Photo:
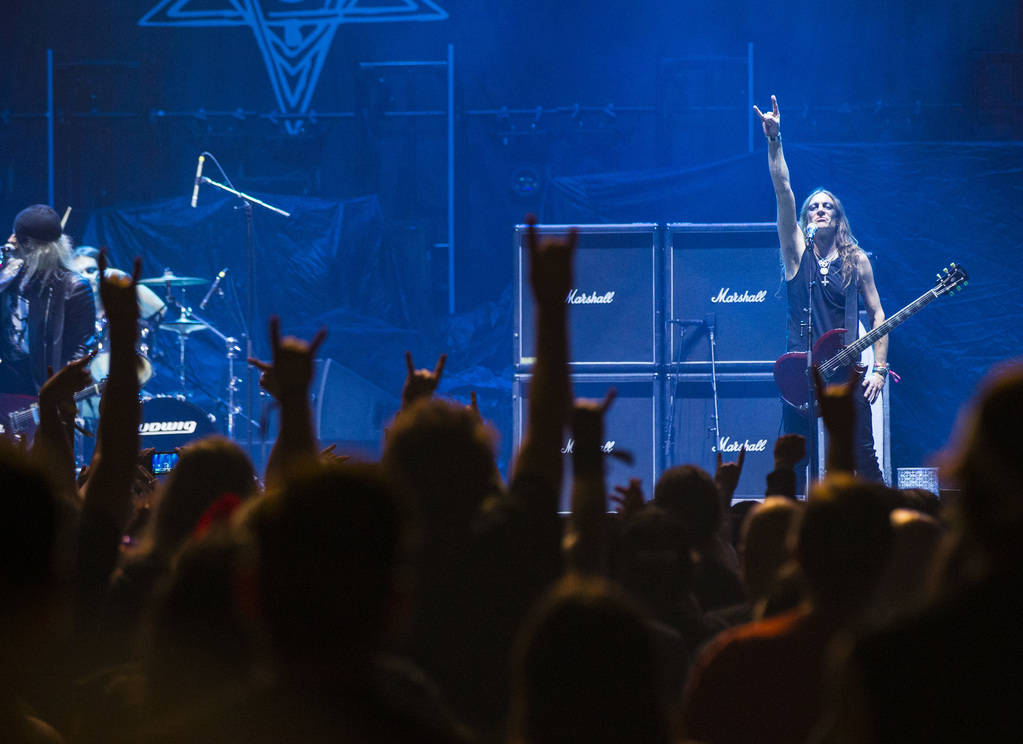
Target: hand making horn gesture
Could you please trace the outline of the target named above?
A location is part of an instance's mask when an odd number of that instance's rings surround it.
[[[772,111],[766,114],[762,113],[759,108],[755,105],[753,107],[754,112],[757,116],[762,124],[764,133],[769,138],[778,136],[780,131],[780,115],[776,95],[771,95]]]
[[[283,395],[293,393],[307,394],[313,375],[315,355],[327,334],[326,328],[321,328],[308,343],[293,336],[280,337],[280,322],[278,316],[271,316],[269,320],[269,330],[273,356],[273,364],[251,357],[247,361],[261,371],[260,385],[279,401]]]
[[[430,397],[439,385],[446,362],[447,355],[442,353],[432,371],[424,368],[416,370],[410,350],[405,352],[407,368],[407,375],[402,394],[402,407],[407,408],[417,400]]]
[[[100,276],[99,287],[99,294],[112,335],[124,329],[129,329],[133,335],[137,332],[138,309],[136,289],[141,270],[141,258],[135,257],[133,264],[133,271],[130,277],[118,273],[107,273],[108,263],[105,249],[101,249],[97,258],[97,264]]]
[[[736,462],[724,462],[721,450],[717,447],[716,460],[716,468],[714,479],[720,493],[730,499],[736,490],[742,471],[746,455],[746,449],[744,444],[741,448]]]
[[[563,305],[571,288],[573,259],[579,235],[575,228],[571,229],[567,236],[547,236],[540,240],[536,230],[537,221],[535,215],[530,214],[526,216],[527,228],[526,240],[530,261],[530,280],[537,302],[546,305],[554,304]]]

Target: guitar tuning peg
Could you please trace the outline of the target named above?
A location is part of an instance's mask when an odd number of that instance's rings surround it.
[[[968,280],[967,280],[962,283],[961,287],[965,287],[968,286]]]
[[[943,273],[947,275],[949,273],[949,269],[947,267],[943,269]]]
[[[940,281],[941,281],[942,278],[940,273],[937,273],[936,276],[937,280]]]
[[[955,262],[951,262],[950,265],[953,269],[956,267],[956,263]]]

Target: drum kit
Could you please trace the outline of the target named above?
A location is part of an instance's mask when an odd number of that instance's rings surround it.
[[[234,402],[240,381],[235,375],[235,361],[241,354],[242,348],[237,339],[220,332],[214,325],[194,312],[185,300],[185,288],[207,285],[211,281],[200,277],[178,275],[168,268],[161,276],[139,279],[138,285],[148,287],[162,297],[165,307],[157,316],[140,323],[139,340],[136,350],[140,386],[144,386],[153,376],[154,344],[159,333],[166,332],[175,335],[176,356],[175,375],[177,389],[169,394],[153,395],[143,394],[142,421],[139,428],[142,448],[153,447],[159,452],[170,451],[191,441],[216,432],[214,417],[192,402],[186,378],[186,353],[190,336],[201,331],[211,332],[223,343],[228,364],[227,407],[227,437],[233,437],[235,422],[240,410]],[[102,342],[89,370],[98,384],[109,373],[109,353]],[[212,288],[200,308],[212,293]],[[222,271],[217,280],[224,277]]]

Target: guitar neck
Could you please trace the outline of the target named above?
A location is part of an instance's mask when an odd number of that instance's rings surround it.
[[[75,394],[73,399],[76,404],[88,398],[101,395],[105,388],[106,380],[104,379],[85,388]]]
[[[30,407],[9,413],[9,418],[11,429],[14,433],[19,433],[30,427],[39,423],[39,408],[38,403],[34,403]],[[73,399],[76,405],[83,400],[95,396],[101,395],[105,387],[106,381],[102,381],[89,386],[74,394]]]
[[[827,368],[827,372],[833,372],[840,368],[848,366],[856,361],[863,350],[904,322],[931,302],[941,295],[933,289],[928,291],[887,319],[881,324],[847,346],[822,366]]]

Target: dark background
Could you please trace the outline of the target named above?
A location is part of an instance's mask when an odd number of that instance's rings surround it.
[[[425,367],[443,350],[452,354],[443,391],[460,398],[475,388],[502,435],[504,459],[510,445],[513,227],[530,210],[547,222],[773,221],[774,202],[759,130],[748,153],[747,57],[753,43],[753,95],[763,109],[777,93],[797,199],[822,183],[839,193],[862,245],[873,253],[881,299],[890,314],[919,295],[939,268],[956,259],[972,273],[969,290],[914,319],[892,338],[891,362],[904,378],[892,396],[894,466],[922,466],[946,441],[957,411],[989,365],[1020,350],[1020,206],[1023,202],[1023,4],[1019,0],[854,2],[574,2],[437,0],[447,20],[339,25],[305,118],[286,131],[252,29],[235,27],[139,27],[157,1],[89,3],[51,0],[8,8],[0,34],[5,63],[0,70],[0,213],[9,219],[26,204],[48,200],[46,49],[53,49],[54,207],[74,207],[67,230],[80,242],[107,243],[120,266],[142,254],[146,277],[171,266],[177,273],[211,278],[220,267],[231,266],[230,292],[210,305],[211,321],[227,335],[241,335],[247,289],[245,218],[232,199],[204,185],[198,211],[187,208],[197,153],[211,151],[236,187],[296,212],[290,221],[259,210],[255,215],[256,352],[266,354],[265,316],[278,312],[288,332],[309,333],[326,321],[332,332],[323,353],[372,382],[382,410],[400,389],[407,347]],[[448,313],[446,133],[446,67],[363,68],[366,62],[444,60],[451,44],[455,62],[455,314]],[[223,409],[224,366],[218,339],[205,332],[192,337],[188,370],[203,408]],[[321,5],[310,0],[263,0],[263,9],[287,11]],[[174,378],[165,363],[152,392],[171,392]],[[227,2],[197,1],[192,7],[224,7]]]

